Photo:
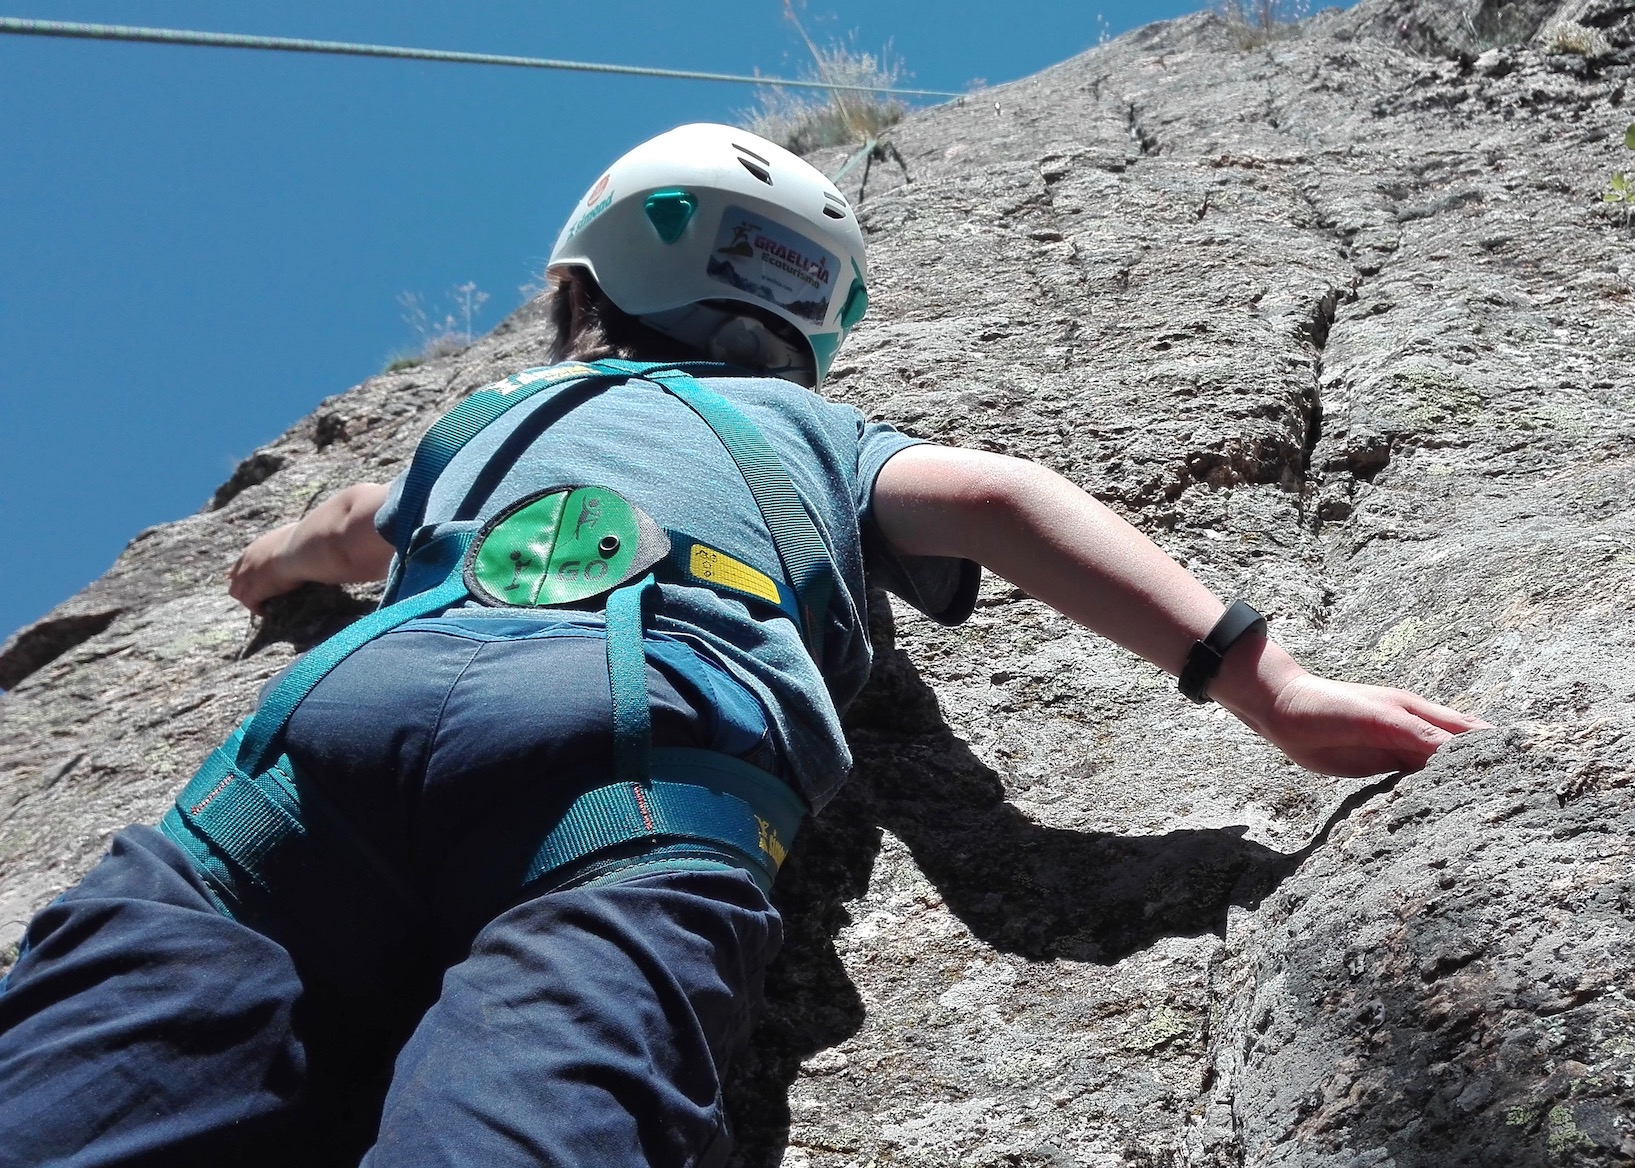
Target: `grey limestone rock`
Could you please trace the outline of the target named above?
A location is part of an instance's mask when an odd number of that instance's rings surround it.
[[[1629,842],[1635,823],[1635,331],[1635,233],[1598,201],[1624,152],[1635,2],[1366,0],[1255,48],[1207,14],[1145,28],[1029,78],[915,116],[891,134],[903,163],[875,163],[858,198],[877,273],[871,315],[846,350],[830,391],[928,438],[1040,458],[1119,510],[1222,594],[1251,597],[1289,648],[1319,672],[1411,687],[1495,721],[1404,778],[1331,782],[1297,770],[1216,707],[1191,708],[1163,676],[993,579],[967,627],[947,631],[875,597],[876,676],[847,719],[859,773],[797,845],[779,892],[789,929],[763,1021],[729,1088],[743,1165],[1393,1166],[1615,1164],[1635,1159],[1635,950]],[[549,326],[528,306],[466,352],[348,390],[250,458],[199,515],[139,534],[108,575],[0,649],[0,944],[15,941],[25,917],[95,860],[112,828],[157,817],[199,760],[293,654],[368,607],[366,592],[306,588],[256,627],[225,595],[220,578],[244,542],[348,482],[394,474],[431,418],[474,387],[541,357]]]

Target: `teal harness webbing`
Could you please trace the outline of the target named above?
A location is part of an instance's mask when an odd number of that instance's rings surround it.
[[[438,477],[471,439],[513,407],[545,390],[557,391],[592,374],[588,366],[572,366],[568,376],[544,376],[524,382],[518,374],[505,389],[487,385],[472,393],[436,422],[421,439],[406,476],[399,504],[399,515],[414,521],[399,525],[398,553],[406,555],[407,542],[424,513],[432,489]]]
[[[615,777],[622,783],[640,784],[650,776],[651,735],[651,715],[646,673],[647,665],[643,642],[644,604],[655,586],[655,578],[650,574],[638,582],[619,589],[609,595],[605,611],[606,651],[612,706]]]
[[[399,576],[388,585],[388,601],[401,592],[410,561],[421,553],[408,547],[423,519],[433,485],[468,442],[508,410],[546,390],[556,393],[591,380],[612,382],[635,377],[649,379],[686,404],[713,431],[738,468],[767,525],[786,580],[795,594],[799,629],[815,661],[822,665],[825,619],[835,586],[833,563],[824,542],[777,455],[751,420],[725,397],[699,383],[688,371],[721,372],[723,367],[699,363],[672,364],[607,360],[555,368],[565,371],[552,377],[549,370],[530,370],[514,376],[508,389],[482,388],[460,403],[430,429],[416,450],[400,496],[397,521]]]
[[[426,931],[427,913],[417,897],[317,788],[303,782],[286,756],[252,777],[234,765],[243,731],[243,726],[208,758],[158,825],[162,833],[183,848],[206,879],[205,887],[226,916],[282,917],[283,933],[292,931],[323,958],[341,949],[353,953],[352,967],[383,966]],[[278,906],[320,904],[325,911],[308,915],[279,913]]]
[[[794,589],[803,618],[800,627],[808,647],[820,668],[823,661],[824,625],[834,587],[834,568],[828,550],[775,451],[751,421],[725,397],[705,387],[680,368],[608,360],[597,364],[654,380],[692,409],[710,427],[735,462],[766,523],[787,578]]]
[[[752,869],[778,866],[806,810],[792,789],[781,783],[767,784],[765,773],[748,763],[715,752],[689,748],[659,748],[651,751],[651,774],[643,781],[618,783],[592,789],[577,797],[568,813],[546,835],[530,859],[524,884],[583,861],[622,844],[671,836],[701,838],[729,848]],[[687,830],[678,832],[672,827],[685,824]]]
[[[423,521],[433,486],[463,448],[489,425],[511,409],[545,391],[556,393],[592,378],[614,381],[619,379],[619,373],[610,373],[585,365],[571,365],[552,369],[528,370],[494,386],[484,386],[460,402],[431,427],[418,444],[400,494],[396,532],[397,574],[388,582],[385,601],[395,601],[412,555],[419,551],[409,544]]]
[[[686,369],[716,372],[717,368],[606,361],[527,371],[471,395],[432,426],[417,448],[399,499],[397,565],[383,607],[316,647],[289,670],[246,723],[204,763],[161,821],[161,830],[184,847],[211,879],[228,913],[295,886],[298,898],[351,902],[351,918],[364,924],[384,914],[414,915],[413,896],[314,790],[303,787],[280,748],[285,727],[298,705],[326,675],[363,644],[410,621],[443,611],[469,597],[460,566],[476,533],[450,532],[411,548],[438,478],[468,443],[509,409],[539,394],[589,382],[647,378],[686,404],[711,428],[734,461],[761,510],[788,583],[776,579],[776,607],[794,620],[819,663],[835,572],[825,544],[775,452],[740,409],[696,381]],[[667,840],[698,840],[736,856],[763,887],[768,889],[805,812],[800,798],[781,781],[736,758],[707,751],[652,748],[644,643],[645,611],[658,590],[651,574],[608,595],[604,617],[614,733],[615,782],[583,789],[530,851],[515,888],[584,863],[613,848]],[[684,560],[697,541],[676,532],[669,572],[693,583]]]
[[[237,759],[238,768],[252,775],[265,769],[277,754],[277,744],[293,711],[321,679],[361,645],[409,621],[439,612],[466,598],[468,592],[458,572],[434,589],[408,597],[362,618],[311,650],[292,668],[264,700],[246,729]],[[472,536],[462,532],[468,545]]]

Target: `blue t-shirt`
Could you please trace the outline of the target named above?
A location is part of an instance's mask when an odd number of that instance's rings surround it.
[[[702,586],[665,582],[651,627],[694,646],[721,665],[763,704],[788,776],[816,810],[833,796],[852,766],[838,718],[868,679],[872,656],[867,634],[864,574],[944,624],[964,621],[974,605],[980,570],[968,561],[896,556],[874,526],[870,504],[876,475],[892,456],[919,441],[787,381],[744,377],[701,379],[748,415],[776,451],[834,559],[838,587],[830,608],[821,674],[790,619],[766,619],[743,601]],[[775,546],[743,477],[715,434],[689,407],[653,383],[633,379],[592,393],[544,393],[515,407],[473,439],[442,474],[430,494],[420,540],[456,528],[474,529],[510,504],[546,488],[574,485],[607,486],[667,527],[687,533],[754,565],[777,565]],[[380,533],[394,544],[402,475],[375,520]],[[570,610],[530,610],[544,620],[586,621],[587,613]],[[515,616],[515,610],[488,609],[497,615]]]

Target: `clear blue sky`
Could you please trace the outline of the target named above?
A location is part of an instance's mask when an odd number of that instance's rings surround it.
[[[196,511],[241,458],[332,395],[378,371],[392,352],[413,346],[396,297],[407,290],[433,301],[468,280],[493,296],[477,325],[484,332],[520,302],[518,289],[542,264],[564,214],[610,159],[637,142],[682,121],[729,120],[754,99],[748,87],[507,69],[0,36],[0,638],[102,574],[137,530]],[[777,0],[718,0],[704,5],[612,0],[584,4],[217,0],[0,0],[0,15],[352,40],[733,72],[797,70],[804,53]],[[1095,44],[1100,11],[1112,33],[1202,7],[1204,0],[1143,3],[1042,0],[951,7],[926,0],[809,0],[805,22],[819,41],[854,30],[865,48],[891,39],[921,87],[956,90],[1023,77]]]

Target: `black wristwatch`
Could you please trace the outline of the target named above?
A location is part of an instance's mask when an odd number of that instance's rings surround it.
[[[1245,601],[1238,600],[1231,605],[1217,622],[1204,640],[1194,642],[1179,677],[1179,690],[1194,703],[1202,704],[1208,701],[1207,687],[1218,673],[1226,654],[1238,640],[1251,633],[1266,634],[1266,622],[1263,616]]]

